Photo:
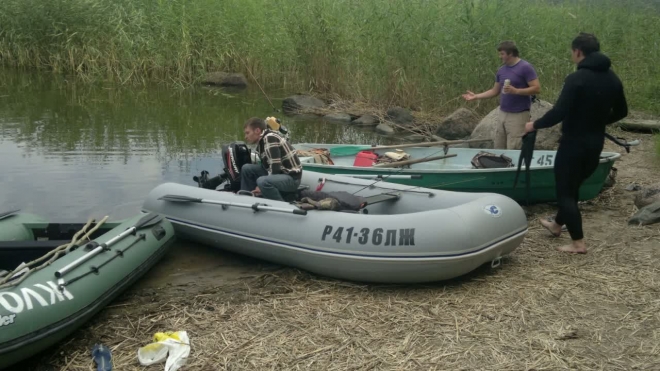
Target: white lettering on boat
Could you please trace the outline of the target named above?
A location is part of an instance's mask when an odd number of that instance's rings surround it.
[[[31,296],[42,306],[44,307],[49,305],[40,294],[29,288],[21,288],[21,293],[23,294],[23,298],[25,305],[26,303],[27,310],[32,310],[33,308],[33,304],[31,298]]]
[[[0,306],[9,312],[17,314],[26,310],[30,310],[34,309],[36,304],[41,307],[45,307],[51,305],[64,301],[71,300],[75,297],[66,289],[60,290],[54,282],[49,281],[44,284],[34,284],[34,288],[42,290],[50,298],[50,302],[45,299],[41,292],[28,287],[20,288],[20,294],[8,291],[0,292]]]
[[[14,323],[14,319],[16,315],[17,314],[10,314],[12,315],[4,316],[0,315],[0,327],[6,326],[10,325]]]
[[[35,287],[42,289],[48,293],[50,293],[50,299],[51,297],[50,303],[51,305],[56,303],[56,297],[58,301],[64,301],[65,297],[69,300],[73,299],[73,297],[69,291],[64,288],[62,292],[54,282],[48,281],[47,283],[50,287],[46,286],[42,284],[35,284]]]

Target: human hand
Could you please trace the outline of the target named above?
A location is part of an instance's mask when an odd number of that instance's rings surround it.
[[[518,94],[518,89],[509,84],[510,85],[505,85],[503,88],[503,92],[507,94],[514,94],[514,95]]]
[[[528,133],[536,130],[533,125],[534,125],[534,122],[532,121],[530,121],[525,124],[525,133]]]
[[[468,90],[467,93],[462,95],[462,96],[466,101],[470,101],[476,99],[477,99],[476,94]]]
[[[258,186],[251,192],[256,196],[256,195],[260,195],[261,193],[261,192]]]

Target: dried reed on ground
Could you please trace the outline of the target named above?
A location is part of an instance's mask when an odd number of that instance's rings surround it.
[[[187,370],[224,369],[314,369],[335,370],[358,369],[488,369],[629,369],[637,364],[642,370],[660,366],[660,353],[654,340],[658,332],[660,305],[657,299],[657,255],[650,251],[627,255],[633,248],[631,243],[619,243],[615,246],[599,246],[586,257],[575,258],[555,254],[542,231],[530,231],[530,240],[496,273],[483,272],[468,279],[446,285],[399,287],[353,284],[327,280],[290,270],[252,280],[243,285],[209,290],[195,296],[166,302],[141,303],[138,310],[127,308],[107,311],[103,318],[85,330],[66,348],[68,360],[79,359],[68,369],[86,369],[90,366],[89,347],[97,336],[113,349],[115,368],[123,370],[139,370],[135,351],[149,341],[154,332],[185,329],[191,337],[192,351]],[[129,301],[140,303],[140,299],[133,297]]]
[[[90,350],[93,343],[101,341],[113,350],[115,370],[159,370],[163,366],[140,367],[136,357],[137,348],[148,343],[156,331],[187,330],[192,343],[192,352],[185,370],[264,370],[268,369],[315,370],[550,370],[569,369],[592,370],[648,370],[660,368],[660,295],[660,227],[628,227],[626,222],[634,208],[630,194],[623,189],[631,180],[648,182],[659,166],[648,161],[653,157],[652,144],[647,141],[618,163],[619,173],[616,186],[603,192],[597,199],[582,203],[585,230],[590,243],[589,254],[580,256],[558,253],[552,248],[569,241],[568,236],[553,238],[536,222],[537,218],[555,212],[550,204],[527,207],[531,229],[525,241],[498,269],[483,268],[463,278],[449,282],[423,285],[386,285],[360,284],[328,279],[287,268],[243,281],[190,291],[167,288],[152,293],[134,292],[126,295],[67,342],[39,360],[67,370],[92,370]]]

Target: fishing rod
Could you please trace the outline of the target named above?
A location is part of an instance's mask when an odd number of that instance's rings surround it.
[[[267,94],[258,81],[252,73],[250,69],[248,68],[247,64],[243,59],[235,50],[233,45],[230,41],[229,44],[234,54],[240,59],[243,64],[245,68],[258,86],[272,107],[276,112],[281,112],[280,110],[275,107]]]

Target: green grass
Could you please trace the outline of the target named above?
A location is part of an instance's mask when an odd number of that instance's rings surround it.
[[[566,75],[575,68],[569,61],[569,42],[580,31],[594,32],[601,40],[603,51],[613,59],[613,67],[623,80],[633,109],[660,113],[660,49],[657,36],[660,32],[660,12],[655,0],[627,0],[625,10],[616,0],[461,0],[120,0],[3,0],[0,15],[0,63],[8,66],[51,69],[56,72],[71,73],[89,81],[114,80],[124,83],[142,83],[152,80],[183,86],[197,82],[207,71],[222,70],[243,72],[249,77],[253,74],[266,89],[284,88],[290,91],[312,91],[337,94],[347,99],[358,99],[379,104],[446,110],[465,104],[458,96],[467,89],[480,91],[490,88],[498,65],[495,47],[502,39],[514,39],[519,45],[523,58],[533,63],[539,72],[543,89],[540,98],[554,102]],[[494,107],[498,100],[480,103],[481,111]]]

